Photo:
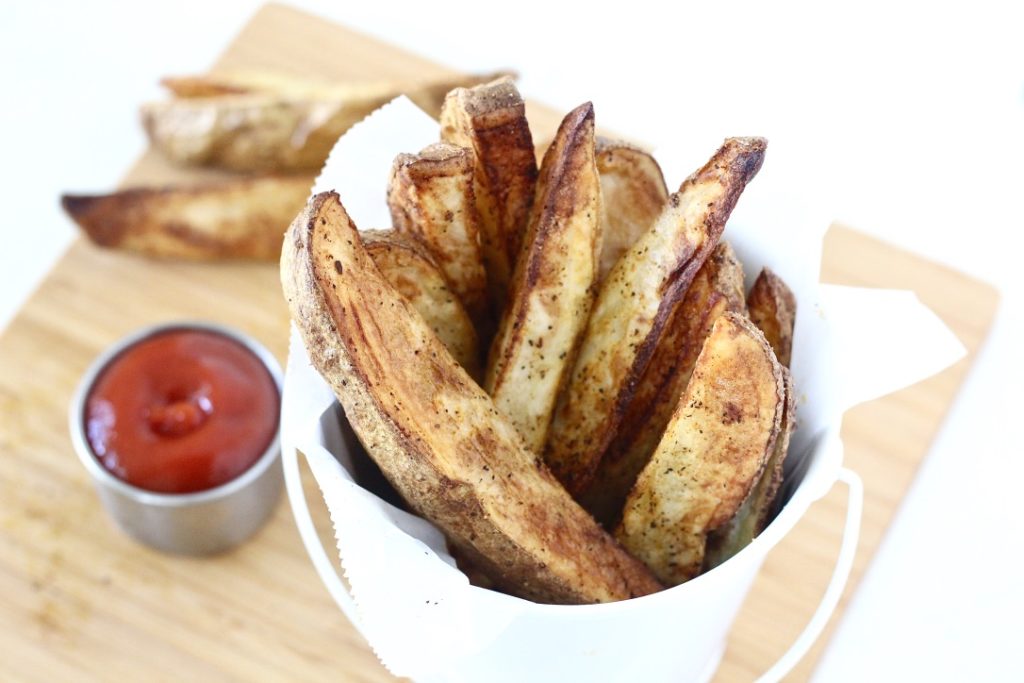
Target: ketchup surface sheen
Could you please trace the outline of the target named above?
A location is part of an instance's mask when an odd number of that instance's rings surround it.
[[[267,449],[276,433],[279,419],[280,397],[275,381],[258,357],[241,343],[215,332],[187,328],[157,333],[124,350],[104,368],[88,394],[85,412],[86,434],[94,454],[105,468],[119,478],[138,487],[161,493],[186,493],[212,488],[230,481],[252,466]]]

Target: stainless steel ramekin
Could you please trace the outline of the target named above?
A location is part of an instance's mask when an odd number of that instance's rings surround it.
[[[152,336],[174,330],[197,330],[215,333],[239,342],[259,358],[273,378],[280,394],[282,386],[282,371],[275,358],[260,344],[249,336],[219,324],[197,321],[181,321],[145,328],[119,341],[95,360],[83,377],[71,402],[69,416],[70,433],[75,450],[92,478],[104,507],[122,529],[140,542],[169,553],[193,555],[207,555],[225,551],[251,536],[267,521],[280,497],[282,486],[279,429],[267,449],[253,465],[237,477],[217,487],[196,492],[179,494],[148,491],[119,479],[102,466],[91,449],[85,431],[85,407],[88,396],[97,378],[114,358],[130,347]]]

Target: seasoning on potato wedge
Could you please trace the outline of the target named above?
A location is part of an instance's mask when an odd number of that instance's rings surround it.
[[[667,204],[669,194],[659,165],[649,153],[629,143],[599,136],[596,140],[598,170],[600,177],[603,204],[601,216],[603,237],[598,282],[602,281],[625,252],[652,226]]]
[[[440,117],[442,141],[473,150],[475,165],[474,191],[481,222],[482,251],[487,272],[489,293],[495,315],[500,315],[533,202],[538,171],[532,138],[525,112],[525,105],[513,82],[507,78],[471,88],[456,88],[447,94]]]
[[[273,176],[261,178],[238,178],[201,186],[128,189],[105,195],[65,195],[60,199],[64,209],[94,243],[100,246],[119,249],[154,257],[200,260],[243,259],[275,260],[279,258],[284,231],[308,198],[313,179],[307,176]]]
[[[480,377],[480,352],[476,331],[470,318],[461,303],[451,290],[437,265],[423,246],[411,238],[388,230],[361,232],[365,248],[384,277],[418,312],[455,359],[473,378]]]
[[[692,281],[719,241],[726,221],[747,183],[755,176],[762,162],[767,142],[762,138],[729,138],[703,167],[689,177],[672,197],[658,220],[619,260],[600,288],[568,386],[559,400],[544,455],[548,465],[573,495],[578,495],[587,488],[607,450],[670,317]]]
[[[784,369],[786,400],[780,431],[768,460],[753,489],[734,516],[722,527],[713,531],[708,536],[703,571],[711,569],[723,563],[745,547],[764,530],[771,518],[783,477],[783,466],[788,450],[790,437],[795,425],[795,403],[791,379],[788,371]]]
[[[498,408],[512,421],[530,451],[542,453],[556,398],[572,365],[593,301],[601,240],[600,225],[601,188],[595,161],[594,110],[589,102],[571,111],[564,119],[542,162],[536,196],[523,248],[515,267],[508,302],[490,350],[485,386]]]
[[[784,372],[762,333],[742,315],[726,313],[718,318],[704,344],[688,385],[650,462],[645,466],[628,497],[616,535],[626,548],[645,563],[666,585],[676,585],[696,576],[702,568],[707,534],[729,522],[749,494],[774,449],[781,430],[786,401]]]
[[[480,222],[473,189],[474,165],[472,153],[467,149],[443,143],[428,146],[418,154],[400,154],[394,162],[388,186],[387,199],[395,231],[413,236],[428,249],[444,273],[453,290],[459,297],[474,320],[480,323],[487,313],[486,279],[480,241]]]
[[[463,370],[412,306],[386,281],[363,246],[357,231],[334,192],[315,195],[287,232],[281,262],[282,285],[293,316],[313,363],[337,395],[356,434],[392,484],[417,513],[434,522],[458,548],[508,592],[540,602],[583,603],[619,600],[655,592],[662,586],[641,563],[624,551],[564,490],[537,457],[524,447],[512,424],[501,415],[489,397]]]
[[[608,526],[616,525],[627,494],[653,453],[688,383],[698,356],[717,318],[725,312],[744,313],[744,279],[743,268],[728,242],[722,241],[715,249],[696,275],[684,298],[672,315],[621,422],[620,428],[589,487],[580,496],[581,502],[597,519]]]

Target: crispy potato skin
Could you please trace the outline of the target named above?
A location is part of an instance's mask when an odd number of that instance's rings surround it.
[[[545,452],[546,463],[575,497],[587,488],[607,450],[670,317],[695,276],[717,244],[729,215],[745,186],[760,168],[766,145],[764,138],[730,138],[703,167],[685,181],[653,226],[622,256],[600,288],[568,386],[559,399]]]
[[[512,424],[502,417],[487,394],[458,365],[415,310],[385,280],[362,245],[359,236],[334,192],[314,196],[289,229],[282,252],[282,281],[285,295],[315,367],[334,389],[361,443],[413,509],[439,526],[456,545],[508,591],[531,600],[555,603],[582,603],[619,600],[658,591],[661,586],[645,568],[618,545],[566,493],[538,458],[525,449]]]
[[[538,171],[531,134],[525,113],[525,105],[515,85],[508,79],[501,80],[471,88],[457,88],[447,95],[441,113],[441,136],[443,141],[473,150],[475,164],[475,196],[480,217],[483,254],[492,306],[499,315],[505,303],[509,283],[527,224],[533,201]]]
[[[781,427],[785,401],[784,372],[760,331],[742,315],[727,313],[717,319],[699,357],[688,386],[656,450],[628,496],[622,519],[615,535],[667,585],[677,585],[697,575],[701,569],[707,533],[727,523],[747,497],[773,449]]]
[[[458,299],[449,288],[443,274],[423,246],[410,237],[397,234],[393,231],[363,231],[361,235],[365,248],[384,277],[417,311],[458,363],[474,378],[480,377],[480,353],[476,331],[469,316]]]
[[[794,428],[796,406],[790,374],[787,369],[783,368],[786,398],[780,431],[765,467],[753,489],[744,501],[737,512],[724,526],[709,533],[707,540],[703,571],[707,571],[723,563],[745,547],[764,530],[770,520],[775,504],[775,499],[782,483],[784,462],[787,454],[791,434]]]
[[[790,364],[793,334],[796,311],[796,301],[792,292],[782,279],[769,269],[764,268],[749,292],[747,304],[749,318],[766,336],[780,362],[787,368]]]
[[[279,258],[283,234],[308,197],[314,179],[306,176],[282,176],[277,177],[237,179],[202,187],[136,188],[105,195],[64,195],[61,199],[62,207],[96,245],[156,257],[195,260],[250,259],[271,261]]]
[[[603,201],[601,218],[603,239],[598,280],[602,281],[625,252],[652,226],[667,204],[669,195],[660,166],[649,153],[628,143],[598,136],[596,144],[597,150],[597,166],[600,178]]]
[[[744,313],[744,270],[730,245],[723,241],[715,249],[696,275],[684,298],[672,315],[621,422],[620,428],[599,467],[595,479],[580,497],[581,502],[598,520],[610,527],[617,523],[627,494],[655,450],[687,384],[705,341],[718,317],[726,312]]]
[[[439,143],[428,147],[416,155],[400,154],[393,165],[387,195],[394,228],[399,232],[413,236],[425,245],[437,262],[451,286],[473,318],[479,322],[485,317],[487,306],[486,283],[480,236],[480,221],[473,188],[474,166],[472,153],[465,148]]]
[[[555,402],[573,362],[593,301],[601,239],[600,222],[601,188],[595,161],[593,107],[589,102],[571,111],[564,119],[542,163],[535,202],[523,248],[515,268],[508,302],[490,351],[485,387],[499,409],[511,420],[531,452],[542,453]]]
[[[256,72],[164,79],[164,83],[171,91],[183,95],[168,101],[143,104],[141,111],[142,123],[152,144],[169,159],[179,164],[210,166],[245,172],[317,171],[322,166],[335,142],[347,129],[380,106],[403,93],[436,117],[440,107],[440,94],[460,85],[474,84],[492,76],[453,76],[412,83],[385,82],[343,83],[306,82],[288,75]]]

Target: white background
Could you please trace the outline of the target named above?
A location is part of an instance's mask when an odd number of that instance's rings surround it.
[[[839,7],[666,2],[664,8],[637,0],[562,9],[550,1],[490,6],[485,3],[298,2],[309,9],[464,70],[514,67],[525,95],[565,109],[591,98],[602,126],[690,154],[696,163],[726,135],[761,134],[772,140],[769,161],[795,192],[828,206],[835,218],[983,278],[1000,288],[1003,299],[995,329],[818,672],[819,680],[1002,680],[1021,676],[1017,643],[1024,600],[1018,560],[1024,532],[1018,489],[1024,477],[1024,447],[1010,439],[1024,381],[1020,234],[1024,227],[1024,42],[1014,4],[965,3],[961,6],[846,3]],[[0,173],[0,327],[11,316],[75,233],[56,203],[59,192],[109,190],[145,145],[136,117],[137,103],[159,95],[155,82],[160,75],[202,71],[260,3],[253,0],[119,3],[5,3],[0,10],[0,67],[2,74]]]

